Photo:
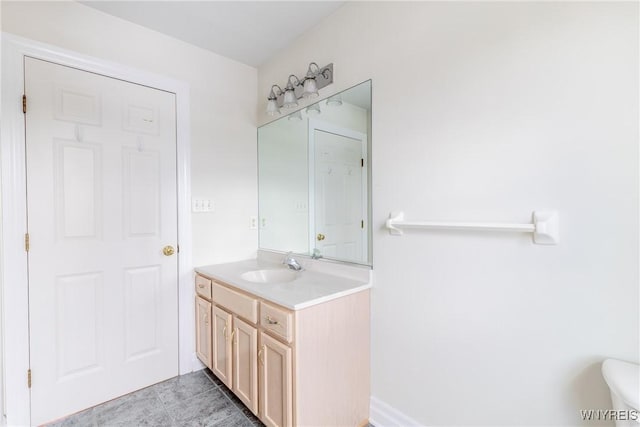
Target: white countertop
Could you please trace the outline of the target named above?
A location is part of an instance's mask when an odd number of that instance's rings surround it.
[[[258,259],[251,259],[242,261],[197,267],[195,271],[210,278],[219,280],[227,284],[293,310],[298,310],[371,288],[371,281],[363,281],[352,278],[329,274],[309,269],[299,272],[294,280],[286,283],[253,283],[241,278],[241,274],[250,271],[264,269],[287,268],[280,264]]]

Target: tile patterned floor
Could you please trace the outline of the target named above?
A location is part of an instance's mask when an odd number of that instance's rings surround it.
[[[237,398],[234,394],[215,377],[209,370],[205,369],[165,381],[94,407],[47,425],[51,427],[90,427],[107,426],[122,427],[145,426],[180,427],[186,426],[201,427],[217,426],[232,427],[264,426]]]

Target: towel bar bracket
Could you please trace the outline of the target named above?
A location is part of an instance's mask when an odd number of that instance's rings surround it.
[[[533,239],[534,243],[548,245],[557,245],[559,242],[559,224],[558,213],[555,211],[533,211],[533,220],[535,228],[533,235]]]

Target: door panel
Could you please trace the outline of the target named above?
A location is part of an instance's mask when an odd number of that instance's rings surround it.
[[[291,427],[293,422],[292,371],[292,361],[291,348],[274,339],[265,333],[260,333],[261,347],[260,402],[260,411],[261,419],[268,427]]]
[[[258,412],[258,396],[257,349],[258,345],[257,338],[257,329],[249,324],[234,316],[233,365],[233,390],[241,401],[256,415]]]
[[[213,337],[212,346],[212,370],[225,385],[231,389],[233,388],[231,364],[232,364],[232,347],[229,338],[232,331],[232,315],[219,307],[213,306],[212,311],[213,323],[212,325],[213,329],[212,333]]]
[[[102,151],[98,144],[81,144],[70,141],[54,140],[54,169],[55,173],[54,182],[54,189],[56,198],[55,209],[55,215],[57,219],[58,239],[81,238],[100,238],[102,229],[102,223],[101,214],[102,210],[101,179],[101,169]]]
[[[156,151],[139,152],[135,149],[123,149],[124,183],[123,188],[125,232],[126,238],[130,239],[140,237],[158,237],[160,233],[160,195],[161,191],[160,182],[161,167],[160,158],[160,153]]]
[[[161,275],[160,266],[140,267],[125,269],[124,273],[125,281],[125,335],[126,339],[125,352],[125,360],[131,360],[149,355],[160,350],[159,342],[161,337],[158,327],[161,323],[158,311],[158,302]]]
[[[319,129],[315,129],[313,133],[315,152],[315,246],[325,257],[357,262],[367,262],[366,233],[362,222],[366,216],[366,202],[365,177],[362,160],[365,141]]]
[[[177,244],[175,95],[166,92],[31,58],[25,58],[25,90],[29,109],[25,116],[26,130],[28,229],[30,235],[29,272],[30,360],[33,380],[31,392],[32,423],[39,425],[177,375],[178,369],[177,256],[163,257],[162,246]],[[137,105],[141,111],[133,114],[127,107]]]
[[[57,363],[58,376],[60,381],[66,381],[75,376],[87,374],[93,371],[104,369],[104,314],[100,308],[100,302],[102,295],[103,278],[101,273],[91,273],[57,277],[55,285],[55,321],[59,328],[56,335]]]
[[[196,353],[198,358],[210,369],[212,369],[212,346],[211,307],[211,303],[200,297],[196,297]]]

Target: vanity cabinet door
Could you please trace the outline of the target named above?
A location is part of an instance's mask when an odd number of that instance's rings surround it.
[[[232,315],[219,307],[213,305],[212,312],[213,323],[212,325],[213,329],[212,334],[213,341],[212,350],[212,365],[211,370],[225,385],[231,389],[233,385],[232,380],[232,348],[230,339],[232,331]]]
[[[257,359],[258,347],[258,335],[256,327],[245,322],[234,316],[233,349],[233,390],[236,395],[254,414],[258,414],[258,363]]]
[[[261,332],[260,336],[261,348],[259,356],[260,366],[260,411],[261,419],[268,427],[290,427],[293,423],[293,415],[292,406],[293,402],[292,391],[292,355],[290,347]]]
[[[212,366],[212,338],[211,315],[211,303],[200,297],[196,297],[196,352],[197,356],[210,370]]]

